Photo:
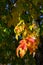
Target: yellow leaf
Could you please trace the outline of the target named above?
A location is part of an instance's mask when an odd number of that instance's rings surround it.
[[[32,30],[32,26],[29,26],[29,29]]]
[[[16,35],[16,39],[18,40],[18,35]]]

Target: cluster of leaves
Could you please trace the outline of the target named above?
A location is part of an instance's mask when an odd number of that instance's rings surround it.
[[[24,56],[24,58],[22,59],[21,58],[17,58],[16,53],[15,51],[19,43],[18,43],[20,39],[20,36],[18,41],[15,39],[14,26],[8,27],[8,24],[9,22],[8,21],[9,21],[9,19],[11,17],[12,20],[12,9],[15,11],[15,9],[13,5],[14,5],[14,3],[17,1],[17,4],[18,5],[16,10],[18,10],[16,12],[18,11],[18,14],[20,12],[21,15],[21,19],[23,19],[28,26],[28,23],[31,23],[32,19],[35,19],[39,26],[40,27],[40,34],[41,34],[41,36],[43,36],[43,8],[42,8],[43,7],[43,1],[41,1],[41,4],[40,4],[40,1],[39,0],[29,0],[27,1],[27,0],[18,0],[18,1],[17,0],[0,0],[0,65],[1,65],[1,63],[7,65],[9,64],[9,65],[37,65],[35,64],[35,59],[32,56],[29,55],[27,50],[27,54]],[[22,7],[23,8],[23,11],[21,12]],[[16,14],[13,14],[16,15]],[[40,6],[40,5],[42,5]],[[18,8],[20,8],[18,9]],[[42,14],[40,15],[40,14]],[[15,20],[16,20],[16,19]],[[12,21],[11,21],[12,22]],[[13,24],[12,24],[13,25]],[[37,60],[37,59],[36,59]],[[38,65],[39,65],[39,64]]]

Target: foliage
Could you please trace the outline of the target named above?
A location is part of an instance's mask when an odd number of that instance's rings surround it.
[[[36,35],[36,39],[38,37],[41,40],[43,38],[43,0],[41,1],[40,0],[0,0],[0,65],[3,64],[3,65],[36,65],[36,61],[37,61],[37,63],[39,62],[37,60],[36,58],[33,58],[33,55],[30,55],[28,49],[26,53],[23,58],[21,58],[20,57],[18,58],[16,54],[16,50],[19,44],[20,40],[22,40],[22,39],[26,38],[25,34],[27,34],[27,33],[29,34],[32,35],[33,32],[34,30],[36,33],[35,35]],[[19,34],[18,31],[16,32],[16,26],[18,26],[19,23],[22,21],[23,21],[24,23],[23,23],[23,26],[20,25],[21,26],[21,28],[20,27],[18,27],[20,29],[19,31]],[[26,29],[25,30],[23,29],[24,27],[23,27],[25,25],[26,26]],[[33,26],[33,24],[36,24],[36,28]],[[36,52],[41,51],[39,49],[36,50]],[[37,64],[37,65],[40,65],[40,61],[39,64]],[[41,43],[39,40],[38,41],[40,43]],[[16,35],[16,33],[18,34]],[[37,52],[36,55],[37,55]],[[22,30],[20,31],[20,30]],[[22,33],[21,32],[22,31]],[[23,27],[23,28],[22,28]],[[22,28],[22,29],[21,29]],[[23,30],[22,29],[23,29]],[[28,31],[27,30],[28,30]],[[23,34],[24,33],[24,34]],[[34,34],[33,34],[34,35]],[[40,44],[39,44],[40,45]]]

